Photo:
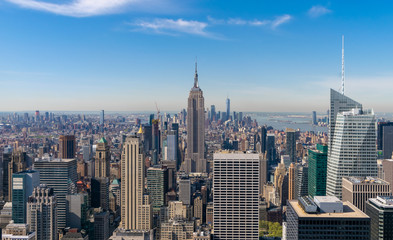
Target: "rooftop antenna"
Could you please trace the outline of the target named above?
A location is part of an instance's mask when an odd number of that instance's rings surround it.
[[[342,35],[342,84],[341,89],[343,96],[344,94],[344,88],[345,78],[344,63],[344,35]]]

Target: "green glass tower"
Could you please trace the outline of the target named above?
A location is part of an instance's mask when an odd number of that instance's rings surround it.
[[[154,212],[159,212],[161,206],[165,205],[165,193],[167,192],[168,186],[168,180],[167,169],[156,168],[154,167],[150,167],[147,171],[147,184],[148,192],[152,200],[153,213]]]
[[[323,145],[317,144],[316,150],[309,150],[308,155],[308,194],[312,196],[312,197],[317,196],[326,196],[326,185],[327,167],[327,163],[328,145]]]

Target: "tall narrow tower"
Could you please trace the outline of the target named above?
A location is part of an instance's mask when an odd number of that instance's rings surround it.
[[[227,97],[226,102],[226,112],[227,120],[231,119],[230,118],[230,101],[229,97]]]
[[[98,178],[106,177],[110,177],[110,147],[107,141],[104,137],[102,137],[97,144],[95,162],[95,177]]]
[[[202,90],[199,88],[197,68],[197,62],[195,65],[195,70],[194,85],[189,94],[188,102],[187,125],[187,154],[185,160],[185,171],[189,173],[192,172],[206,172],[206,160],[204,156],[204,152],[205,148],[204,143],[205,135],[205,118],[204,99]]]
[[[142,143],[138,137],[134,136],[129,136],[126,140],[124,144],[121,163],[122,167],[121,178],[122,184],[121,191],[121,222],[120,224],[121,228],[131,230],[150,230],[152,227],[152,208],[151,208],[149,196],[145,194],[144,182],[145,178],[145,172],[144,157]]]

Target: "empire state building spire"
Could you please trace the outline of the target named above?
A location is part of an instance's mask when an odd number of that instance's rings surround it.
[[[194,84],[194,88],[199,88],[198,78],[197,67],[197,60],[195,63],[195,69]]]

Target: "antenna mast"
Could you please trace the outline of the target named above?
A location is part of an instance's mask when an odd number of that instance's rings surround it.
[[[344,63],[344,35],[342,35],[342,84],[341,89],[343,96],[344,94],[344,88],[345,78]]]

